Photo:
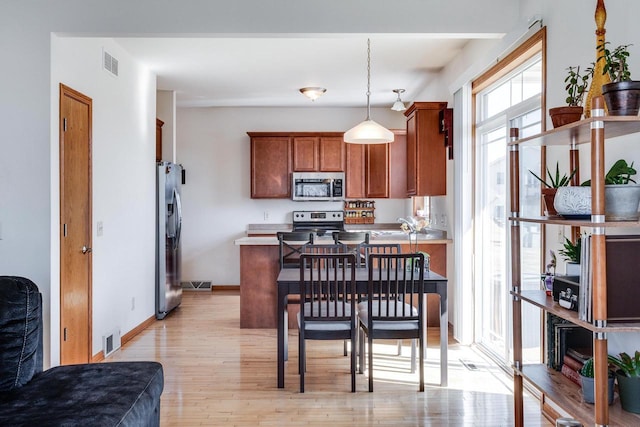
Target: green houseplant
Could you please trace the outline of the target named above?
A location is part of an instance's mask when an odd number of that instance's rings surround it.
[[[636,181],[631,177],[637,174],[633,161],[630,165],[625,159],[618,159],[611,167],[605,176],[605,193],[606,219],[610,221],[635,221],[639,219],[638,208],[640,201],[640,185],[630,185]],[[587,217],[591,215],[591,181],[587,180],[578,187],[566,187],[567,191],[558,191],[555,202],[556,208],[560,215],[567,217]]]
[[[544,180],[531,170],[528,171],[542,184],[541,192],[545,205],[545,213],[549,216],[554,216],[558,214],[554,206],[554,201],[558,188],[569,185],[571,179],[575,174],[577,170],[573,170],[570,175],[564,174],[561,177],[559,169],[559,164],[557,161],[555,171],[553,175],[547,166],[547,173],[549,181]]]
[[[565,261],[567,261],[566,268],[566,275],[580,276],[581,247],[581,238],[576,239],[575,243],[571,240],[565,237],[565,241],[563,245],[563,248],[558,251],[560,255],[562,255]]]
[[[595,403],[594,380],[594,362],[593,358],[589,358],[578,372],[581,379],[583,399],[586,403]],[[614,393],[615,377],[610,371],[608,374],[608,404],[611,405],[614,399]]]
[[[597,60],[604,59],[603,73],[609,77],[612,82],[602,85],[602,91],[607,107],[608,113],[612,115],[638,115],[640,108],[640,81],[632,80],[628,62],[630,44],[624,45],[620,45],[612,49],[608,49],[609,42],[605,42],[597,47],[600,54]]]
[[[549,114],[554,127],[559,127],[580,120],[583,112],[583,102],[588,88],[589,82],[594,70],[592,66],[588,68],[582,73],[579,66],[571,66],[567,68],[567,75],[564,81],[566,84],[565,89],[567,93],[566,102],[566,106],[551,108]]]
[[[640,351],[636,351],[633,357],[624,352],[620,353],[618,357],[610,355],[608,357],[608,362],[617,369],[615,372],[618,382],[621,405],[624,410],[636,413],[640,413]]]

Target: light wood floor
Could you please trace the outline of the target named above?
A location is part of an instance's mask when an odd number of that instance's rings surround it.
[[[291,331],[289,338],[289,361],[286,366],[285,389],[276,388],[276,331],[268,329],[239,329],[239,296],[232,292],[189,291],[184,293],[182,305],[163,320],[156,322],[108,358],[107,362],[127,360],[155,360],[164,364],[165,386],[161,402],[161,426],[421,426],[513,426],[512,380],[473,349],[451,342],[449,352],[449,387],[442,388],[436,384],[439,380],[438,328],[429,331],[426,370],[426,389],[424,393],[418,392],[417,374],[410,374],[409,342],[405,342],[403,356],[395,356],[395,343],[374,344],[374,393],[368,393],[366,373],[357,377],[357,393],[350,393],[349,357],[342,357],[342,343],[333,341],[308,341],[307,348],[308,365],[304,395],[299,393],[299,378],[297,374],[297,331]],[[540,414],[539,402],[528,395],[525,401],[526,426],[552,426]]]

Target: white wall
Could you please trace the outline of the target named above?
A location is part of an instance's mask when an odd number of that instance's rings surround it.
[[[118,330],[125,334],[155,313],[155,123],[156,77],[132,58],[110,38],[66,38],[53,35],[51,43],[51,185],[52,223],[57,223],[59,208],[59,156],[57,128],[59,114],[58,87],[60,82],[91,98],[93,105],[92,153],[93,269],[92,297],[93,355],[102,350],[102,336]],[[59,271],[57,263],[52,262],[51,294],[51,364],[57,364],[59,351]],[[119,77],[114,77],[101,68],[103,48],[119,61]],[[59,241],[58,226],[52,226],[52,258],[59,258]],[[96,225],[102,221],[103,233],[98,236]]]
[[[296,210],[333,209],[343,210],[342,202],[294,202],[288,199],[250,199],[250,141],[247,131],[343,131],[362,121],[366,114],[365,108],[180,108],[177,114],[177,145],[178,161],[186,169],[186,184],[182,188],[183,213],[182,256],[182,280],[212,280],[214,285],[236,285],[240,284],[239,248],[232,243],[235,239],[246,236],[247,224],[278,224],[291,223],[291,211]],[[376,199],[376,222],[395,222],[397,217],[406,215],[406,199]],[[404,129],[406,121],[404,114],[386,109],[372,109],[372,117],[381,124],[390,128]],[[264,212],[268,212],[268,220],[264,219]]]

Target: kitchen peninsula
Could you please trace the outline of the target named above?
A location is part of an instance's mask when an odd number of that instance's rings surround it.
[[[277,231],[291,231],[291,226],[286,224],[261,225],[248,225],[247,236],[234,241],[240,248],[240,328],[277,328],[277,280],[279,269],[278,241],[275,236]],[[444,231],[433,230],[426,234],[418,235],[418,250],[426,252],[430,255],[431,270],[446,277],[446,264],[447,244],[452,243]],[[401,243],[403,252],[410,252],[409,236],[401,232],[397,224],[376,224],[371,226],[360,225],[346,226],[347,231],[365,230],[371,232],[371,243]],[[439,327],[439,301],[437,295],[429,295],[427,307],[427,327]],[[296,328],[296,306],[289,306],[289,328]],[[334,241],[328,236],[316,237],[316,243],[331,243]]]

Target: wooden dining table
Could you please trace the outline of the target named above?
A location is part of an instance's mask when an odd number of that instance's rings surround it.
[[[287,316],[288,295],[294,294],[299,296],[300,288],[300,273],[299,269],[285,268],[280,270],[277,280],[278,289],[277,294],[278,305],[277,334],[277,388],[284,388],[284,380],[285,362],[288,358],[288,323]],[[440,310],[440,386],[446,387],[448,382],[447,363],[448,332],[447,297],[447,278],[431,271],[425,274],[424,283],[425,300],[427,294],[438,294],[440,298],[439,312]],[[369,273],[367,268],[356,268],[356,294],[367,294]],[[425,329],[425,340],[428,338]],[[427,306],[425,301],[424,307],[425,311]],[[427,347],[425,342],[425,352]]]

